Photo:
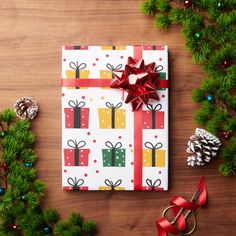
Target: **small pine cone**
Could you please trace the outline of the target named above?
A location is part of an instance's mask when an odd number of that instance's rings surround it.
[[[187,164],[191,166],[200,165],[204,165],[210,161],[212,157],[216,156],[221,144],[220,140],[215,136],[203,129],[198,128],[195,130],[195,134],[191,136],[189,141],[188,142],[188,149],[185,151],[191,155],[187,157]]]
[[[17,116],[22,119],[34,119],[38,112],[38,106],[36,102],[30,97],[24,97],[19,99],[18,99],[14,105],[15,111]]]

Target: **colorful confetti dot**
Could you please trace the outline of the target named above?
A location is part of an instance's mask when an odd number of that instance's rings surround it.
[[[94,160],[94,163],[97,163],[97,160]]]
[[[132,147],[132,144],[129,144],[129,147]]]
[[[135,181],[132,179],[131,182],[132,183]]]
[[[162,97],[163,98],[166,96],[163,94]]]
[[[96,58],[96,61],[100,60],[98,59],[100,58]]]
[[[132,153],[135,151],[132,149],[129,151]]]
[[[155,134],[154,138],[158,138],[157,134],[156,136]]]
[[[93,99],[91,98],[88,100],[93,101]]]
[[[157,173],[162,174],[162,172],[160,171]]]
[[[96,170],[96,173],[99,173],[99,170]]]
[[[159,58],[159,61],[162,61],[162,58]]]
[[[85,172],[84,177],[87,177],[89,175],[86,173]]]
[[[106,54],[106,57],[109,57],[109,54]]]
[[[96,66],[96,63],[91,64],[94,66]]]
[[[102,101],[104,98],[104,96],[101,96]]]
[[[67,173],[67,170],[65,168],[64,173]]]
[[[85,99],[85,96],[82,96],[82,99]]]
[[[119,139],[122,139],[122,136],[118,136]]]
[[[60,95],[64,97],[66,95],[63,93]]]
[[[125,57],[122,56],[119,58],[123,59]]]
[[[91,133],[89,132],[87,132],[87,135],[91,135]]]
[[[64,57],[63,62],[66,62],[66,59]]]
[[[131,162],[131,165],[134,165],[134,162]]]
[[[96,140],[94,138],[93,143],[96,143]]]

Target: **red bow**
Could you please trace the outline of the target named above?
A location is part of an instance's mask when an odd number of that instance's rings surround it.
[[[160,74],[155,71],[155,63],[153,62],[145,66],[144,60],[137,62],[130,56],[128,59],[128,64],[126,65],[124,70],[120,70],[114,71],[115,79],[111,82],[110,87],[113,88],[118,88],[122,89],[124,93],[125,103],[131,102],[133,111],[137,110],[141,107],[143,103],[148,105],[149,100],[159,100],[159,96],[158,96],[156,91],[158,87],[158,83]]]

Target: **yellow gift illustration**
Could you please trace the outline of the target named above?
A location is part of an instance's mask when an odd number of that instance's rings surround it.
[[[126,46],[101,46],[101,49],[104,50],[126,50]]]
[[[165,150],[158,150],[163,147],[162,143],[159,142],[154,145],[150,142],[146,142],[144,145],[147,149],[143,149],[143,166],[146,167],[165,167]]]
[[[85,79],[89,78],[90,70],[83,70],[88,66],[84,63],[79,64],[77,60],[76,62],[70,62],[69,65],[72,70],[66,70],[66,77],[69,79]],[[71,86],[70,88],[72,88]],[[78,88],[77,86],[76,88]]]
[[[113,73],[113,71],[114,71],[118,70],[122,68],[122,64],[117,64],[119,65],[115,66],[109,63],[107,63],[106,66],[107,70],[100,70],[100,78],[103,79],[111,79],[115,77]]]
[[[124,109],[120,109],[121,105],[122,107],[122,102],[119,102],[119,103],[115,105],[109,102],[106,102],[106,104],[107,108],[98,108],[99,122],[99,124],[101,129],[125,129],[126,127],[126,110]]]
[[[123,187],[119,187],[120,184],[121,186],[122,181],[121,179],[117,180],[114,184],[113,181],[107,179],[103,182],[107,185],[105,186],[101,186],[100,185],[99,190],[125,190],[125,188]]]

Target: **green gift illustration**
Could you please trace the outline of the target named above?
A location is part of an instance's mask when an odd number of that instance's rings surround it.
[[[121,142],[117,142],[114,146],[110,141],[106,141],[105,144],[107,148],[106,149],[102,149],[103,165],[105,167],[125,167],[125,149],[122,149],[122,144]]]

